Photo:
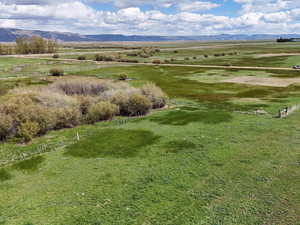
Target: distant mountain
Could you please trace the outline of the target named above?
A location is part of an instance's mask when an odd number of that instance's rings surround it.
[[[53,32],[49,31],[29,30],[15,29],[5,28],[0,28],[0,42],[14,42],[17,37],[27,37],[35,35],[50,39],[54,39],[59,41],[72,42],[92,42],[101,41],[105,42],[112,41],[145,41],[143,42],[151,41],[155,42],[156,41],[214,41],[247,40],[274,40],[281,37],[284,38],[300,38],[300,34],[294,34],[272,35],[266,34],[244,35],[232,35],[228,34],[212,35],[186,36],[162,36],[132,35],[110,34],[88,35],[83,35],[74,33],[62,32]]]

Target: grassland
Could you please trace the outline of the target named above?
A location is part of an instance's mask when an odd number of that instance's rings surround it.
[[[284,119],[275,119],[278,109],[300,103],[300,86],[296,84],[285,87],[279,87],[225,83],[224,80],[236,77],[245,76],[279,78],[292,78],[300,76],[298,71],[268,70],[214,69],[136,65],[126,66],[108,65],[104,67],[88,62],[55,62],[49,65],[52,60],[30,59],[0,58],[1,70],[1,78],[11,78],[0,80],[1,95],[17,85],[44,85],[52,81],[45,77],[52,66],[65,68],[67,75],[116,79],[122,73],[126,73],[132,79],[126,82],[138,87],[149,81],[154,82],[170,96],[170,107],[162,111],[156,111],[146,117],[136,118],[120,118],[116,120],[51,132],[25,145],[9,140],[0,144],[0,224],[19,225],[100,225],[141,225],[198,225],[202,224],[217,225],[300,225],[300,152],[299,111]],[[295,52],[299,46],[287,47],[287,44],[276,48],[268,43],[260,44],[256,49],[247,43],[240,47],[230,47],[230,52],[244,49],[258,53],[280,53]],[[161,52],[160,56],[165,58],[197,54],[206,54],[201,50],[187,49],[175,54],[171,51]],[[212,48],[215,43],[205,44],[212,47],[205,50],[211,54],[225,50]],[[23,64],[28,64],[26,71],[13,72],[15,68]],[[245,52],[231,58],[245,62]],[[263,109],[268,113],[264,115],[254,115],[255,109]],[[275,61],[270,60],[270,66],[280,66],[281,60]],[[194,47],[195,43],[184,43],[184,47]],[[252,66],[257,66],[256,61],[246,61]],[[11,79],[16,74],[25,78]],[[287,60],[294,61],[294,56],[288,56]],[[38,72],[38,76],[32,76],[32,72]],[[177,47],[167,43],[168,48]],[[236,60],[227,59],[232,63]]]

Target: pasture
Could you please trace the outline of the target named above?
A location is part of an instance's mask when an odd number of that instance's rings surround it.
[[[209,43],[193,42],[165,43],[150,43],[66,44],[59,49],[60,59],[54,59],[50,56],[0,57],[0,105],[5,103],[7,97],[17,88],[34,88],[45,87],[63,79],[96,79],[102,81],[119,82],[120,74],[125,74],[129,78],[122,82],[134,88],[141,88],[148,82],[154,83],[169,96],[167,107],[153,110],[145,116],[130,116],[119,115],[112,120],[89,124],[81,124],[72,128],[52,130],[26,143],[21,142],[18,137],[10,138],[0,143],[0,224],[11,225],[208,225],[300,225],[300,119],[300,110],[283,119],[277,118],[278,110],[300,104],[300,71],[287,69],[300,63],[300,45],[296,43],[250,42],[213,42]],[[107,62],[94,62],[95,54],[99,54],[126,57],[137,60],[141,63]],[[132,46],[161,48],[158,52],[148,58],[137,56],[127,56],[128,51],[139,51]],[[48,71],[54,67],[65,71],[64,77],[51,77]],[[152,65],[154,59],[168,60],[168,64]],[[201,68],[196,65],[209,65],[222,66],[225,68]],[[78,55],[85,55],[87,60],[77,60]],[[229,68],[235,65],[242,68]],[[243,66],[252,67],[244,70]],[[271,67],[261,69],[256,67]]]

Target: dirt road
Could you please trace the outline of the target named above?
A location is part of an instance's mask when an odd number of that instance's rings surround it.
[[[179,64],[158,64],[161,66],[186,67],[191,67],[206,68],[223,69],[236,69],[261,70],[281,70],[290,71],[294,71],[296,70],[292,68],[280,67],[258,67],[240,66],[227,66],[209,65],[197,65]],[[139,65],[146,65],[157,66],[156,64],[148,63],[136,63]],[[299,73],[300,75],[300,70]]]

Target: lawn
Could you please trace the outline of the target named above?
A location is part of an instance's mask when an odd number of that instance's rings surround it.
[[[170,97],[169,109],[155,111],[146,117],[128,118],[120,117],[113,121],[81,126],[75,128],[53,131],[25,145],[12,140],[0,144],[0,224],[11,225],[122,225],[253,225],[300,225],[300,152],[299,111],[284,119],[275,118],[278,109],[300,103],[300,86],[295,84],[285,88],[227,83],[221,82],[225,79],[243,76],[294,78],[300,76],[298,71],[262,71],[227,69],[207,69],[190,67],[136,66],[97,68],[74,63],[66,75],[117,79],[122,72],[128,74],[132,86],[140,86],[146,82],[154,82],[164,90]],[[255,109],[263,109],[269,114],[263,115],[254,115]],[[0,85],[8,88],[5,82],[12,82],[1,80]]]

